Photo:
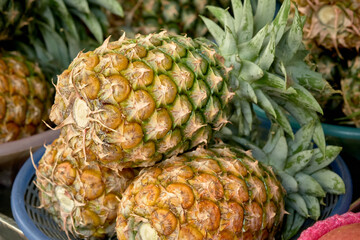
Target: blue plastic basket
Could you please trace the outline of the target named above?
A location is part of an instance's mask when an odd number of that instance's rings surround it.
[[[59,227],[52,218],[50,214],[43,209],[39,208],[40,202],[38,196],[38,191],[33,182],[35,178],[35,171],[30,158],[29,158],[22,167],[17,176],[13,185],[11,196],[11,204],[12,212],[16,222],[27,238],[31,240],[68,239],[65,233]],[[331,165],[332,169],[343,178],[346,186],[346,194],[341,196],[328,194],[325,199],[326,206],[322,206],[322,214],[320,219],[324,219],[335,214],[341,214],[347,212],[350,205],[352,197],[352,183],[349,171],[342,158],[338,157]],[[45,151],[44,146],[32,155],[35,163],[37,165]],[[312,225],[315,222],[309,220],[304,223],[302,230],[303,230]]]

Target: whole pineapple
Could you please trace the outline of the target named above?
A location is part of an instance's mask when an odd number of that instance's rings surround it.
[[[221,62],[221,58],[214,49],[215,45],[181,36],[172,36],[162,31],[162,33],[139,37],[135,39],[127,39],[123,36],[120,40],[113,42],[105,41],[103,45],[92,52],[80,53],[68,68],[58,77],[57,94],[51,111],[50,118],[58,127],[62,127],[62,136],[69,142],[69,146],[80,156],[84,158],[89,154],[95,154],[104,165],[115,168],[149,166],[162,159],[163,155],[171,156],[210,140],[213,128],[218,129],[228,121],[224,109],[233,94],[228,91],[226,72]]]
[[[253,159],[249,153],[241,150],[224,145],[218,145],[207,149],[199,148],[195,150],[166,160],[150,168],[143,169],[138,176],[129,186],[124,193],[119,205],[116,226],[118,240],[133,239],[252,239],[274,239],[276,233],[280,228],[284,212],[284,191],[271,169]]]
[[[48,211],[59,225],[66,233],[69,238],[69,231],[73,235],[80,238],[88,238],[93,237],[102,238],[107,235],[108,236],[114,235],[114,231],[116,215],[116,209],[122,193],[135,175],[135,170],[129,169],[124,169],[121,171],[114,171],[101,166],[93,159],[89,159],[86,163],[78,158],[71,156],[69,149],[66,147],[66,143],[63,138],[58,138],[50,145],[46,146],[46,150],[38,165],[36,172],[36,185],[39,190],[40,206]]]
[[[0,55],[0,143],[4,143],[22,138],[44,131],[47,127],[42,121],[47,121],[53,99],[52,97],[54,92],[50,85],[45,78],[38,66],[33,63],[26,60],[23,56],[16,52],[7,52],[3,51]]]
[[[212,5],[219,6],[226,8],[230,6],[230,0],[197,0],[193,1],[187,0],[129,0],[118,0],[126,13],[125,18],[120,18],[112,14],[109,17],[110,26],[109,30],[111,35],[118,38],[121,33],[121,30],[125,30],[129,36],[133,36],[138,33],[144,34],[148,34],[162,30],[166,30],[174,33],[181,34],[185,33],[189,36],[194,37],[198,37],[205,36],[208,31],[201,19],[200,20],[199,15],[208,15],[207,5]]]

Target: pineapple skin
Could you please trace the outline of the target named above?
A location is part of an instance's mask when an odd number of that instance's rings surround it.
[[[46,126],[42,121],[47,121],[53,99],[54,90],[46,80],[39,67],[35,64],[26,60],[25,57],[16,52],[2,52],[0,55],[0,143],[3,143],[27,137],[46,130]]]
[[[121,169],[127,167],[144,167],[153,165],[164,157],[175,155],[201,144],[206,144],[210,141],[213,129],[217,130],[227,123],[227,105],[234,94],[229,91],[227,72],[223,64],[223,58],[218,55],[213,44],[203,40],[194,40],[186,37],[161,33],[138,37],[134,39],[126,39],[125,36],[114,42],[105,41],[102,46],[91,52],[80,53],[68,68],[58,78],[57,91],[49,118],[62,130],[61,134],[75,154],[85,159],[94,153],[101,164],[114,169]]]
[[[200,148],[166,160],[150,168],[143,169],[125,191],[119,205],[116,226],[118,240],[129,239],[180,239],[274,239],[276,233],[280,228],[284,213],[284,191],[281,185],[270,168],[253,159],[248,152],[224,145],[217,145],[208,149]]]
[[[146,35],[155,32],[166,30],[173,33],[180,34],[186,33],[188,36],[195,37],[202,37],[207,35],[208,31],[201,19],[197,16],[202,15],[210,15],[206,8],[207,5],[220,6],[218,7],[226,8],[230,6],[230,0],[177,0],[118,0],[126,13],[125,18],[120,18],[114,15],[108,15],[109,23],[109,33],[115,37],[119,37],[121,33],[121,30],[125,30],[130,36],[134,36],[138,33]]]
[[[116,171],[100,166],[95,160],[86,162],[72,156],[63,138],[59,137],[50,145],[46,146],[46,150],[36,170],[36,185],[39,189],[40,207],[43,208],[51,214],[53,218],[67,235],[70,233],[79,238],[102,238],[113,235],[115,230],[116,210],[122,193],[136,174],[138,170],[128,169],[124,169],[121,171]]]

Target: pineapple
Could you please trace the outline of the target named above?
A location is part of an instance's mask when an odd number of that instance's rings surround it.
[[[322,47],[330,50],[334,50],[341,56],[340,50],[344,48],[353,49],[353,48],[359,50],[360,46],[360,33],[359,29],[360,25],[360,4],[358,1],[348,0],[344,1],[330,0],[297,0],[293,1],[298,5],[298,11],[302,14],[308,17],[304,29],[304,39],[307,45],[311,48]]]
[[[107,21],[104,8],[116,15],[123,15],[122,8],[116,0],[109,0],[105,1],[99,0],[76,2],[63,0],[51,1],[17,0],[2,0],[0,4],[0,47],[10,50],[16,50],[27,56],[29,60],[38,62],[44,74],[50,78],[56,77],[62,70],[66,68],[79,51],[83,49],[92,49],[104,40],[104,37],[107,33]]]
[[[253,159],[249,153],[239,149],[220,144],[207,149],[201,148],[166,160],[150,168],[143,169],[138,176],[129,186],[124,193],[119,205],[116,226],[118,240],[133,239],[247,239],[274,239],[275,235],[280,228],[284,212],[284,191],[281,185],[270,168]]]
[[[246,23],[252,12],[250,1],[246,1],[243,7],[239,0],[233,0],[234,12],[240,13],[232,17],[227,10],[213,7],[209,8],[222,23],[226,23],[224,31],[208,18],[203,18],[210,31],[216,38],[218,45],[205,39],[192,39],[188,37],[163,32],[146,35],[139,35],[133,39],[127,39],[124,34],[119,40],[111,42],[108,38],[97,50],[79,54],[70,65],[58,78],[55,101],[50,114],[50,120],[54,122],[74,152],[86,161],[87,154],[95,154],[104,166],[120,169],[126,167],[148,167],[166,157],[178,154],[202,144],[207,144],[211,138],[213,130],[217,131],[230,121],[229,114],[232,107],[237,109],[233,120],[246,135],[250,132],[253,122],[252,103],[258,104],[284,127],[288,133],[293,133],[284,111],[294,114],[302,124],[317,118],[316,111],[321,112],[321,107],[306,89],[324,88],[322,77],[310,70],[303,60],[303,55],[294,48],[290,55],[283,50],[292,38],[301,37],[301,32],[292,32],[299,27],[300,21],[295,21],[288,31],[284,31],[291,2],[286,2],[275,19],[261,16],[249,27]],[[317,134],[315,140],[323,151],[325,145],[323,135]],[[317,132],[322,131],[321,124],[317,124]],[[258,11],[265,11],[259,4]],[[275,12],[275,1],[269,1],[270,6],[273,2]],[[240,21],[244,25],[235,25]],[[252,31],[256,25],[258,31]],[[272,22],[266,26],[266,21]]]
[[[118,0],[127,14],[124,19],[114,15],[115,14],[109,14],[108,16],[110,24],[109,31],[112,36],[119,37],[121,33],[121,30],[125,30],[129,36],[134,36],[137,32],[145,35],[165,29],[170,32],[181,34],[185,33],[189,36],[194,37],[201,37],[206,35],[207,29],[204,24],[198,16],[201,15],[208,14],[206,7],[208,5],[214,5],[226,8],[230,6],[230,0],[197,0],[193,1],[187,0],[134,0]]]
[[[17,52],[7,52],[3,51],[0,55],[0,139],[0,143],[4,143],[26,137],[44,131],[47,127],[41,120],[48,120],[49,112],[53,99],[52,97],[54,92],[50,85],[46,80],[43,74],[37,65],[28,61]]]
[[[360,21],[359,2],[350,0],[344,1],[318,0],[296,0],[298,7],[300,13],[308,17],[304,27],[304,41],[307,47],[310,51],[309,57],[310,63],[316,66],[318,71],[328,80],[334,90],[319,92],[313,94],[322,102],[322,106],[325,110],[324,121],[337,124],[350,123],[341,120],[347,119],[351,119],[350,124],[354,124],[357,128],[360,126],[358,118],[357,101],[359,91],[356,86],[356,70],[358,66],[357,61],[357,56],[360,46]]]
[[[83,238],[96,237],[101,238],[107,235],[112,236],[114,233],[117,206],[122,193],[136,174],[136,170],[130,169],[124,169],[121,171],[115,171],[101,166],[93,159],[85,164],[82,160],[72,156],[69,151],[63,138],[58,138],[50,145],[46,146],[46,150],[36,170],[36,185],[39,190],[40,206],[48,211],[69,237],[69,232],[76,237]]]
[[[202,143],[207,143],[210,139],[213,129],[219,129],[228,121],[224,109],[233,94],[228,89],[226,73],[221,62],[221,58],[216,52],[213,45],[181,36],[172,36],[164,32],[158,34],[143,36],[133,39],[122,38],[114,42],[105,41],[103,45],[94,51],[79,54],[68,68],[58,77],[57,94],[51,111],[50,118],[55,124],[62,128],[62,136],[69,142],[69,146],[86,161],[86,157],[89,153],[97,155],[103,165],[114,168],[133,167],[144,167],[153,165],[164,156],[171,156]]]

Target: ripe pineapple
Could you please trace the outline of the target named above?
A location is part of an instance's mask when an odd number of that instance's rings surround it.
[[[314,47],[323,47],[330,50],[336,50],[339,55],[342,56],[340,52],[342,48],[355,49],[359,50],[360,46],[360,33],[359,29],[360,25],[360,2],[352,0],[341,1],[333,0],[297,0],[293,1],[298,5],[299,12],[308,17],[304,29],[304,38],[310,49]]]
[[[38,62],[44,74],[51,78],[55,77],[65,69],[80,50],[85,49],[93,49],[104,40],[104,35],[107,35],[107,28],[108,24],[104,9],[106,9],[116,15],[123,16],[123,11],[117,0],[109,0],[105,1],[99,0],[86,0],[79,2],[59,0],[53,1],[15,0],[2,0],[0,4],[0,46],[9,50],[16,50],[27,56],[29,60]]]
[[[315,93],[316,98],[322,102],[322,106],[325,110],[324,121],[337,124],[350,123],[342,120],[345,119],[351,119],[350,124],[354,124],[357,128],[360,126],[358,119],[357,100],[359,92],[356,86],[356,80],[357,62],[357,53],[360,47],[360,33],[359,29],[360,25],[360,2],[351,0],[342,1],[322,0],[296,0],[298,7],[300,13],[308,17],[304,27],[304,41],[310,52],[310,63],[316,66],[318,71],[328,80],[334,90],[326,91]]]
[[[271,169],[253,159],[249,153],[226,145],[217,145],[207,149],[199,148],[195,150],[166,160],[150,168],[143,169],[138,176],[129,186],[124,193],[119,205],[116,226],[118,240],[133,239],[252,239],[274,239],[276,233],[280,228],[284,212],[284,191]]]
[[[68,68],[58,77],[57,94],[51,111],[50,118],[58,127],[62,127],[62,136],[69,142],[69,146],[77,153],[86,160],[88,154],[96,154],[103,165],[115,168],[149,166],[162,159],[162,155],[171,156],[202,143],[207,143],[210,139],[213,128],[218,129],[228,121],[224,110],[232,95],[228,90],[226,73],[222,65],[220,56],[216,53],[214,46],[201,41],[179,36],[172,36],[163,32],[158,34],[143,36],[133,39],[122,38],[115,42],[105,41],[103,45],[92,52],[80,53]]]
[[[322,78],[304,64],[302,54],[298,52],[300,45],[285,54],[284,47],[291,44],[290,39],[301,37],[301,32],[292,32],[299,27],[300,21],[295,21],[288,31],[284,31],[290,7],[289,1],[284,4],[275,20],[271,17],[258,16],[250,27],[247,23],[252,10],[249,0],[243,7],[239,0],[233,0],[234,12],[245,13],[233,17],[224,9],[210,8],[225,26],[225,32],[209,19],[203,18],[211,33],[219,33],[215,37],[218,44],[204,39],[193,39],[164,32],[128,39],[124,35],[117,41],[111,42],[107,40],[96,50],[79,54],[65,71],[58,77],[57,92],[49,118],[62,130],[62,135],[76,154],[86,160],[88,154],[96,154],[101,163],[108,167],[120,169],[124,167],[151,166],[164,157],[168,157],[185,151],[198,145],[208,143],[214,130],[218,130],[229,121],[228,112],[235,107],[234,121],[244,133],[249,133],[253,124],[252,103],[258,104],[284,127],[288,134],[293,134],[285,115],[285,111],[292,113],[303,124],[312,119],[317,119],[316,111],[321,112],[319,105],[306,89],[323,88]],[[317,134],[315,140],[322,150],[325,145],[323,135]],[[259,12],[264,11],[264,6],[258,5]],[[228,104],[234,96],[233,105]],[[316,131],[321,132],[320,123]],[[275,12],[275,1],[268,2],[274,5]],[[252,31],[256,25],[257,31]],[[239,21],[244,24],[236,25]]]
[[[122,193],[135,175],[136,170],[128,169],[124,169],[121,171],[116,171],[100,166],[96,161],[88,159],[86,163],[81,160],[71,155],[63,138],[58,138],[50,145],[46,146],[46,151],[39,163],[36,172],[36,185],[40,191],[39,192],[41,207],[47,210],[66,233],[69,237],[69,232],[75,236],[81,238],[97,237],[101,238],[106,235],[110,236],[114,234],[115,228],[116,211],[118,203]]]
[[[199,17],[199,15],[209,14],[205,6],[210,5],[220,6],[226,8],[230,6],[230,0],[197,0],[193,1],[187,0],[129,0],[118,0],[127,14],[124,19],[114,15],[108,15],[110,24],[109,31],[111,35],[117,37],[121,34],[121,30],[125,30],[129,36],[133,36],[138,33],[145,34],[145,35],[165,29],[170,32],[181,34],[185,33],[189,36],[194,37],[206,36],[207,29]]]
[[[53,99],[53,90],[45,78],[38,66],[28,61],[17,52],[7,52],[3,51],[0,55],[0,143],[4,143],[22,138],[44,131],[46,127],[42,120],[48,121],[49,112]]]

